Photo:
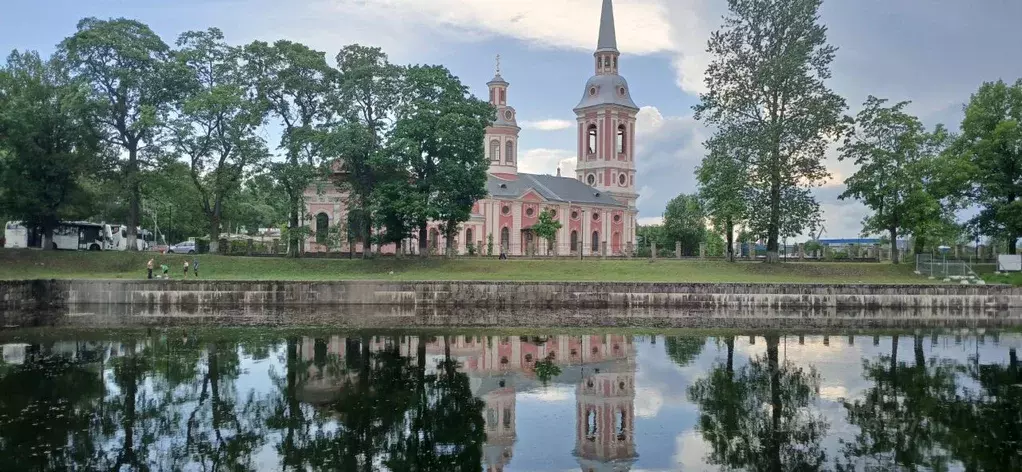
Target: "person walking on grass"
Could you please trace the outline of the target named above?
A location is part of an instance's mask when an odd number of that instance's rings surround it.
[[[183,275],[186,279],[189,271],[189,263],[186,259],[183,264]]]
[[[193,273],[195,278],[198,278],[199,274],[198,272],[199,270],[199,262],[197,258],[196,258],[192,260],[192,265]]]
[[[154,259],[152,258],[151,257],[147,264],[147,278],[151,280],[152,278],[153,280]]]
[[[162,277],[165,279],[169,279],[169,267],[168,265],[164,263],[165,264],[161,264],[162,273]]]

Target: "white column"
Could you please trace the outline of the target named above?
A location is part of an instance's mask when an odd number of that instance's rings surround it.
[[[512,225],[510,232],[509,251],[511,254],[524,255],[524,248],[522,247],[521,234],[521,228],[522,202],[516,201],[511,204]],[[518,248],[517,253],[515,250],[516,246]]]

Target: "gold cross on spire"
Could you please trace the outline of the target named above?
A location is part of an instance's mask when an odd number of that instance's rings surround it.
[[[497,54],[496,57],[496,75],[500,76],[500,54]]]

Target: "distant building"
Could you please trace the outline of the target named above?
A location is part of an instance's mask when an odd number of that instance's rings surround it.
[[[819,240],[820,244],[831,249],[837,250],[841,250],[853,245],[858,246],[863,246],[886,245],[888,243],[878,238],[853,238],[851,239],[823,239]],[[908,248],[908,240],[900,239],[897,242],[897,246],[899,250],[904,250]]]
[[[604,0],[594,61],[595,75],[588,79],[578,105],[573,109],[577,122],[577,162],[574,178],[548,175],[519,173],[519,130],[515,109],[508,104],[508,83],[501,75],[499,66],[489,86],[489,102],[498,110],[494,120],[486,130],[484,149],[490,162],[487,187],[488,197],[473,204],[470,219],[460,227],[453,244],[457,253],[466,253],[470,244],[483,253],[492,239],[494,255],[502,251],[510,255],[535,254],[597,254],[620,255],[631,251],[636,241],[637,201],[635,159],[635,127],[638,108],[633,101],[627,82],[619,73],[619,51],[617,47],[612,0]],[[341,224],[348,218],[347,195],[330,182],[318,182],[305,191],[306,213],[311,217],[307,224],[315,232],[323,234],[333,225]],[[532,229],[542,211],[548,211],[563,225],[554,240],[541,243]],[[429,223],[427,246],[437,252],[443,251],[447,243],[438,223]],[[324,252],[329,249],[312,238],[304,249],[309,252]],[[336,166],[333,180],[344,180],[342,169]],[[394,253],[398,248],[392,245],[379,249],[384,253]],[[418,245],[409,240],[403,245],[411,251]],[[361,244],[353,249],[362,252]]]

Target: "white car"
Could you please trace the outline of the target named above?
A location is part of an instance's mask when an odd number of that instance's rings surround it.
[[[167,249],[167,253],[182,254],[194,254],[196,251],[195,241],[185,241],[171,246]]]

